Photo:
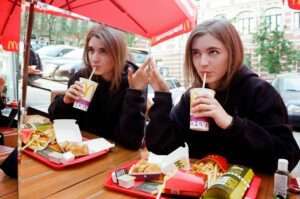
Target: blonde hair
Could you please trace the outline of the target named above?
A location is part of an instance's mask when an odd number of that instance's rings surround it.
[[[122,73],[124,69],[126,62],[128,52],[127,45],[124,35],[122,32],[112,28],[106,26],[101,24],[95,26],[87,33],[84,49],[83,58],[85,66],[89,69],[91,69],[91,66],[88,55],[88,44],[91,39],[91,38],[95,37],[99,39],[103,42],[104,46],[108,53],[112,57],[113,61],[114,69],[113,67],[111,85],[110,89],[118,89],[120,85],[122,77]]]
[[[242,64],[243,60],[243,46],[239,35],[237,31],[233,25],[227,20],[223,19],[213,19],[204,22],[198,25],[190,34],[186,44],[185,54],[184,69],[184,75],[186,80],[189,85],[196,86],[202,86],[202,81],[197,72],[195,67],[193,63],[192,50],[192,46],[194,41],[198,38],[207,34],[209,34],[221,42],[225,47],[228,53],[227,69],[226,73],[221,81],[222,85],[219,86],[218,90],[221,90],[227,88],[231,81],[234,74],[238,71]]]

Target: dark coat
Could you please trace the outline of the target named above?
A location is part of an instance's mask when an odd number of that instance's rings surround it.
[[[29,65],[35,65],[37,69],[42,71],[42,69],[43,69],[41,60],[38,54],[33,51],[33,49],[30,49]],[[29,84],[31,84],[33,81],[42,77],[42,75],[38,74],[29,74],[28,77]]]
[[[291,129],[288,123],[287,111],[283,102],[280,96],[269,83],[261,79],[255,74],[245,67],[241,67],[226,90],[216,92],[216,98],[228,114],[234,117],[233,124],[229,130],[222,130],[211,119],[209,132],[198,132],[189,129],[190,109],[190,98],[189,91],[185,92],[180,101],[176,106],[172,108],[172,101],[170,93],[156,93],[154,99],[154,105],[149,112],[150,122],[146,131],[146,144],[148,149],[156,153],[163,154],[168,153],[187,142],[189,147],[191,157],[196,158],[200,158],[208,154],[219,154],[224,156],[232,163],[247,165],[261,171],[268,172],[275,172],[278,158],[285,158],[289,160],[289,169],[294,168],[300,157],[300,153],[298,145],[293,137]]]
[[[145,121],[144,114],[146,107],[146,102],[144,93],[141,91],[130,89],[129,88],[127,77],[127,70],[129,66],[135,68],[137,67],[128,62],[124,70],[120,87],[116,90],[110,90],[111,82],[107,81],[100,76],[94,75],[92,80],[98,83],[98,85],[87,112],[86,112],[73,108],[73,104],[65,104],[63,101],[63,96],[58,96],[52,103],[49,108],[49,112],[51,119],[56,119],[71,118],[76,119],[81,129],[105,138],[110,139],[128,148],[137,149],[140,147],[144,134],[144,129]],[[69,84],[69,88],[80,77],[85,77],[87,78],[90,72],[84,69],[75,74],[73,78],[70,79]]]

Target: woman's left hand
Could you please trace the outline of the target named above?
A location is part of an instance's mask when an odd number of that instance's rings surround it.
[[[223,108],[220,104],[214,97],[208,95],[204,95],[197,98],[192,105],[191,112],[192,115],[196,117],[208,117],[214,119],[215,123],[221,128],[223,129],[227,129],[231,124],[233,119]]]
[[[5,82],[6,84],[5,79],[1,74],[0,77],[0,97],[5,87]]]

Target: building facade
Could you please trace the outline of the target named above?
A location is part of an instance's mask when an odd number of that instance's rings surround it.
[[[195,2],[198,8],[198,24],[205,20],[213,18],[225,18],[233,22],[233,23],[238,30],[244,43],[245,53],[245,62],[260,75],[266,75],[266,73],[258,64],[258,59],[255,55],[255,45],[253,41],[253,35],[258,29],[259,24],[261,23],[263,19],[266,19],[271,29],[277,28],[280,30],[285,30],[285,36],[288,40],[292,41],[298,50],[300,46],[300,11],[290,9],[287,4],[287,1],[284,5],[282,0],[217,0],[213,1],[209,0],[203,0]],[[151,50],[153,55],[157,60],[159,66],[168,70],[167,75],[170,76],[175,77],[183,83],[183,62],[185,46],[188,34],[185,34],[155,46]],[[300,67],[298,66],[294,66],[293,71],[299,71]]]

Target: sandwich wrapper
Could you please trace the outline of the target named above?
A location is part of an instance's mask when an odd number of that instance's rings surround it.
[[[164,193],[177,195],[194,196],[199,197],[203,193],[206,188],[205,176],[198,176],[188,173],[190,169],[189,152],[188,146],[185,142],[185,147],[179,147],[168,155],[157,155],[150,152],[149,155],[148,160],[150,163],[154,163],[159,165],[163,173],[167,176],[164,187]]]
[[[179,147],[168,155],[157,155],[151,152],[149,152],[148,161],[150,163],[154,163],[160,166],[161,169],[164,174],[170,176],[174,175],[178,169],[186,170],[186,171],[190,170],[189,153],[188,145],[185,142],[185,147]]]
[[[89,154],[97,153],[98,152],[109,149],[114,147],[115,145],[106,140],[107,139],[101,138],[97,138],[95,139],[87,140],[82,143],[87,144],[89,150]]]
[[[55,119],[53,125],[57,143],[61,146],[66,142],[74,143],[79,144],[85,144],[88,146],[89,154],[92,154],[100,151],[109,149],[115,146],[115,145],[103,138],[98,138],[85,141],[83,141],[83,140],[79,126],[76,124],[76,120],[72,119],[57,119],[56,121]]]

